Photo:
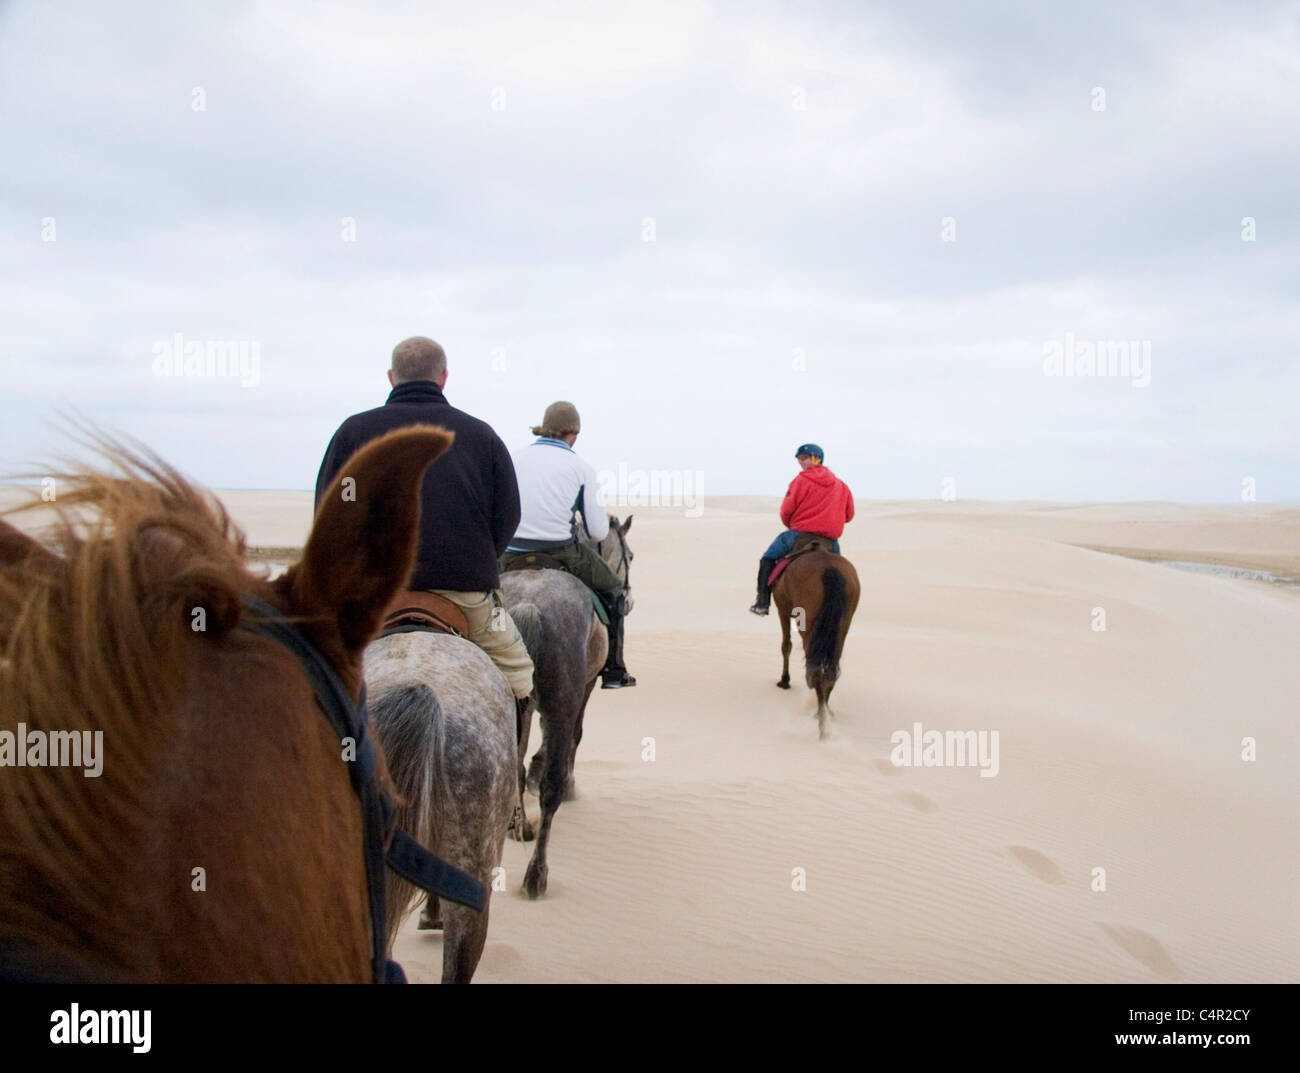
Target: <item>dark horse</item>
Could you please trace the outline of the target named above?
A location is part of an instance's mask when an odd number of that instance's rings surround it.
[[[796,552],[772,589],[782,628],[783,671],[778,687],[790,689],[789,660],[792,648],[790,621],[796,619],[804,648],[806,684],[817,694],[819,738],[823,740],[828,736],[827,717],[834,715],[829,706],[829,698],[840,672],[840,660],[845,639],[859,600],[860,586],[856,570],[846,558],[830,550],[829,541],[815,539],[795,545]]]
[[[4,741],[66,735],[63,765],[0,767],[0,979],[82,982],[368,982],[375,977],[363,816],[341,745],[298,658],[282,643],[257,631],[243,599],[254,596],[294,624],[356,703],[362,688],[362,651],[413,565],[423,473],[452,441],[445,430],[416,426],[374,441],[353,457],[321,504],[300,564],[272,582],[245,567],[245,542],[222,507],[152,454],[96,438],[114,468],[106,473],[83,468],[57,477],[54,511],[57,523],[41,543],[0,520],[0,727]],[[102,732],[98,778],[67,743],[91,741]],[[381,787],[389,784],[381,753],[375,764]],[[355,482],[349,498],[339,494],[343,474]]]
[[[574,762],[581,737],[586,706],[608,655],[608,633],[594,611],[591,591],[576,577],[557,569],[507,571],[501,578],[503,598],[534,663],[534,694],[544,741],[530,768],[529,781],[537,779],[542,819],[533,855],[525,875],[523,891],[534,900],[546,891],[548,874],[547,850],[552,822],[561,802],[572,796]],[[610,515],[608,537],[591,545],[627,586],[627,607],[630,612],[632,604],[628,580],[632,554],[625,540],[633,519],[622,522]],[[519,729],[519,754],[521,761],[526,753],[531,716],[526,713]],[[516,837],[528,838],[526,821]]]

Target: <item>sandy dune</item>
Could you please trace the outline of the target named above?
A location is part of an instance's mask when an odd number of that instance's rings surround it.
[[[1237,562],[1300,577],[1300,509],[1258,506],[865,503],[842,543],[862,576],[863,598],[847,647],[832,740],[819,744],[800,664],[794,691],[778,691],[778,622],[746,614],[757,556],[777,529],[774,500],[713,500],[699,519],[679,511],[634,509],[635,610],[629,621],[628,660],[637,689],[594,694],[576,767],[580,799],[562,806],[555,826],[548,897],[532,904],[517,894],[530,847],[506,843],[507,892],[494,896],[491,930],[478,981],[1289,981],[1300,979],[1300,919],[1294,909],[1300,857],[1300,660],[1300,592],[1267,583],[1200,576],[1079,546],[1122,548],[1142,557]],[[973,767],[898,768],[890,763],[890,734],[919,722],[926,729],[999,731],[999,774],[986,779]],[[309,494],[231,493],[225,496],[255,545],[296,545],[311,523]],[[441,943],[410,917],[395,950],[413,980],[438,979]],[[1242,761],[1244,737],[1257,740],[1258,759]],[[791,889],[794,868],[806,870],[806,892]],[[1092,890],[1093,868],[1105,868],[1105,892]],[[1106,631],[1094,631],[1095,608],[1105,609]]]
[[[633,692],[595,694],[577,766],[580,800],[564,805],[556,822],[548,898],[531,904],[517,894],[528,850],[508,842],[505,859],[511,892],[497,897],[479,981],[1222,981],[1298,979],[1300,932],[1294,905],[1300,833],[1297,804],[1300,594],[1259,583],[1197,576],[1063,544],[1063,540],[1192,552],[1273,553],[1300,548],[1300,512],[1264,508],[1238,524],[1234,509],[1155,506],[1027,509],[990,505],[868,505],[843,542],[862,576],[864,599],[848,643],[833,740],[817,743],[810,693],[778,691],[778,624],[746,614],[755,559],[776,528],[761,504],[719,502],[696,520],[668,511],[635,511],[636,609],[630,621],[629,664],[641,683]],[[1000,730],[1000,774],[982,779],[974,768],[900,769],[889,763],[890,734],[920,721],[926,728]],[[408,922],[396,949],[414,979],[437,979],[440,942]],[[1257,738],[1258,760],[1242,762],[1241,739]],[[1091,890],[1093,867],[1106,868],[1106,892]],[[806,869],[807,891],[792,891],[793,868]],[[1093,607],[1105,608],[1107,631],[1093,632]],[[642,761],[643,739],[654,738],[656,760]]]

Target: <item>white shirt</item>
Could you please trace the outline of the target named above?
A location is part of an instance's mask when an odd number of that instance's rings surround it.
[[[521,520],[510,546],[511,550],[535,550],[525,545],[543,543],[558,544],[571,541],[574,508],[581,509],[588,533],[596,541],[603,539],[609,532],[608,516],[598,487],[594,468],[576,454],[568,444],[561,440],[544,437],[512,454],[520,494]]]

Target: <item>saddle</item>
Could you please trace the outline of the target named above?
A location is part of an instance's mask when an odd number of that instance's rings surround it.
[[[529,552],[513,560],[502,572],[510,572],[532,570],[555,569],[570,573],[562,562],[542,552]],[[605,605],[599,594],[587,586],[592,598],[593,608],[600,622],[605,626],[609,626],[609,610]]]
[[[519,557],[506,566],[503,572],[510,572],[524,570],[555,569],[565,570],[564,566],[556,559],[541,552],[530,552]]]
[[[467,638],[470,631],[468,622],[463,612],[456,605],[446,598],[427,591],[417,590],[408,590],[399,593],[387,610],[382,624],[380,636],[388,636],[395,633],[423,630],[430,630]]]
[[[789,555],[777,561],[768,579],[768,585],[769,589],[775,585],[778,579],[793,559],[814,551],[825,551],[833,554],[832,542],[830,539],[815,535],[799,537],[794,544]]]

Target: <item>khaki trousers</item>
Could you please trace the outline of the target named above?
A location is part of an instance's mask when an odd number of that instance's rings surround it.
[[[516,698],[522,699],[532,693],[534,667],[520,634],[504,605],[499,589],[488,592],[463,592],[444,590],[429,590],[453,603],[465,614],[470,630],[468,639],[479,646],[493,661],[505,676]]]

